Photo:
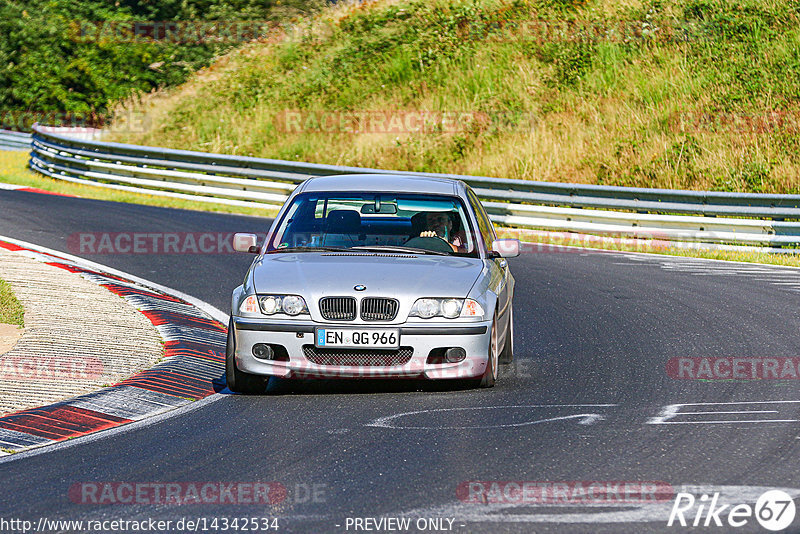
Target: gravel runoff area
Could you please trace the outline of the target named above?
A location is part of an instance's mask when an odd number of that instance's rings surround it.
[[[16,343],[23,333],[24,329],[16,325],[6,324],[0,324],[0,356],[11,349]]]
[[[52,403],[114,384],[156,363],[164,354],[163,340],[151,322],[122,298],[74,273],[34,260],[19,253],[0,250],[0,278],[6,280],[25,309],[25,331],[9,351],[0,354],[0,415]]]

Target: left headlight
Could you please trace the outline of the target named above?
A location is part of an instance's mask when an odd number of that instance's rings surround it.
[[[305,301],[302,296],[294,295],[250,295],[244,300],[240,306],[240,311],[244,313],[261,313],[267,315],[272,315],[280,313],[292,316],[303,314],[308,314],[308,309]]]
[[[472,299],[453,299],[431,298],[421,298],[415,302],[409,314],[409,317],[417,317],[425,319],[436,317],[441,317],[452,319],[459,317],[483,317],[483,310],[479,303]]]

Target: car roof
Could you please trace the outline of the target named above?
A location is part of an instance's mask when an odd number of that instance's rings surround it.
[[[464,184],[459,180],[440,177],[413,176],[398,174],[349,174],[309,178],[302,185],[301,192],[350,191],[367,192],[409,192],[452,195],[457,194]]]

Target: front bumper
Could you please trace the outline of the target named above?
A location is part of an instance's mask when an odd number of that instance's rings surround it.
[[[275,322],[234,317],[235,342],[236,348],[235,361],[239,370],[253,374],[275,376],[285,378],[331,377],[350,378],[411,378],[444,379],[475,378],[483,375],[488,362],[491,321],[473,322],[387,325],[370,325],[331,323],[318,323],[311,321],[293,321]],[[401,365],[385,366],[337,365],[322,365],[311,362],[304,354],[303,345],[314,345],[314,327],[341,328],[345,327],[386,328],[400,328],[400,346],[413,349],[412,359]],[[252,348],[256,342],[284,346],[290,361],[280,361],[257,359],[252,353]],[[431,350],[461,346],[466,352],[466,359],[457,363],[428,363]]]

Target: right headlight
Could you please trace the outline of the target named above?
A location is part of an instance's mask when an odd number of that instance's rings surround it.
[[[259,311],[263,314],[270,315],[281,313],[292,316],[309,313],[306,303],[302,297],[297,295],[249,295],[242,303],[240,310],[247,313],[258,313]]]
[[[461,317],[483,317],[483,310],[480,304],[473,299],[433,298],[420,298],[414,303],[408,317],[417,317],[425,319],[436,317],[442,317],[450,319]]]

